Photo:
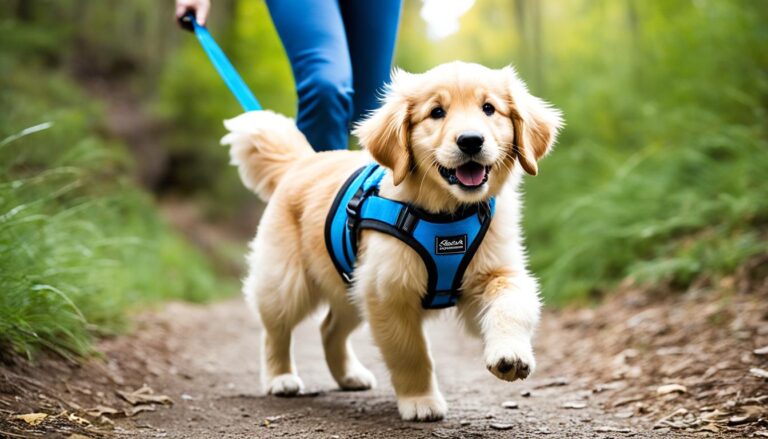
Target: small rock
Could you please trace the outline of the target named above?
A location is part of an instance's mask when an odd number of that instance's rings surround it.
[[[485,419],[493,419],[495,417],[492,413],[488,413],[485,415]]]
[[[525,391],[521,391],[520,394],[521,396],[526,398],[531,396],[531,392],[528,390],[523,390]]]
[[[471,425],[471,422],[467,420],[461,420],[460,422],[460,426],[465,427]]]
[[[566,402],[561,405],[562,408],[571,409],[583,409],[587,407],[587,404],[582,402],[572,401],[568,401],[570,402]]]
[[[663,385],[657,388],[657,395],[663,395],[673,393],[686,393],[688,389],[684,386],[679,384],[670,384],[666,385]]]
[[[758,378],[768,379],[768,371],[765,370],[760,368],[751,368],[749,373]]]
[[[506,401],[502,403],[502,407],[506,409],[516,409],[519,407],[517,402],[513,401]]]
[[[515,427],[511,424],[501,423],[490,423],[490,428],[497,430],[509,430]]]
[[[764,346],[766,347],[759,348],[754,350],[753,352],[754,354],[759,356],[768,355],[768,346]]]

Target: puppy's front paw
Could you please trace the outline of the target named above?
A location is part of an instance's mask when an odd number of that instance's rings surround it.
[[[300,377],[294,374],[282,374],[271,379],[268,386],[268,394],[279,396],[288,397],[297,395],[302,390],[304,386]]]
[[[373,374],[367,369],[361,365],[358,366],[353,368],[342,378],[337,382],[342,390],[353,391],[369,390],[375,387],[377,383]]]
[[[529,342],[511,342],[502,347],[498,347],[495,349],[486,349],[486,358],[485,360],[487,369],[498,378],[507,381],[514,381],[518,379],[525,379],[533,372],[536,366],[532,348]]]
[[[440,393],[430,394],[430,395],[410,397],[402,397],[398,398],[398,409],[402,419],[406,421],[410,421],[431,422],[440,420],[444,418],[447,412],[447,404]]]

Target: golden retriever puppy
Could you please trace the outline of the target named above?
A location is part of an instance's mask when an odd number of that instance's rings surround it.
[[[512,67],[494,70],[475,64],[452,62],[418,75],[395,70],[382,105],[354,130],[365,150],[315,153],[290,118],[267,111],[249,112],[224,123],[230,132],[224,138],[245,185],[268,201],[248,258],[249,273],[243,285],[247,303],[261,319],[264,328],[262,344],[262,377],[266,392],[285,396],[296,395],[304,388],[292,358],[292,329],[322,303],[330,309],[321,326],[326,362],[341,389],[356,390],[374,388],[376,380],[357,358],[347,338],[365,318],[391,374],[400,414],[404,420],[431,421],[444,418],[448,407],[439,390],[422,322],[436,311],[422,309],[421,298],[425,293],[428,273],[420,256],[404,242],[376,231],[362,230],[353,284],[347,286],[335,269],[324,242],[324,224],[334,197],[350,174],[374,160],[388,169],[380,188],[380,196],[407,203],[433,213],[451,213],[464,206],[495,198],[495,213],[485,237],[464,273],[456,313],[467,329],[482,339],[485,365],[494,376],[507,381],[526,378],[536,366],[531,341],[541,313],[537,282],[527,269],[520,224],[520,198],[518,187],[523,173],[537,175],[537,161],[550,151],[561,123],[561,113],[530,93]],[[473,135],[475,142],[469,151],[456,145],[460,136]]]

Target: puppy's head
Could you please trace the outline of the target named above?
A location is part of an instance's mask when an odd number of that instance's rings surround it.
[[[438,199],[449,193],[454,205],[484,201],[498,193],[518,162],[526,173],[536,175],[538,171],[537,161],[550,150],[561,124],[560,112],[530,94],[512,67],[494,70],[475,64],[454,62],[436,67],[422,74],[410,74],[400,70],[394,72],[382,106],[357,126],[356,133],[361,143],[378,162],[392,170],[395,185],[405,184],[415,191],[414,197]]]

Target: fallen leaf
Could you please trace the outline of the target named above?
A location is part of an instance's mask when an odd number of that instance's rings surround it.
[[[155,406],[150,404],[141,404],[126,408],[123,412],[126,417],[132,417],[139,413],[147,411],[155,411]]]
[[[99,405],[95,407],[85,410],[85,413],[90,416],[97,418],[105,414],[110,415],[118,414],[118,410],[107,406]]]
[[[751,398],[747,398],[743,400],[744,405],[745,404],[761,404],[767,401],[768,401],[768,395],[762,395],[760,396]]]
[[[710,432],[717,433],[721,430],[720,429],[716,424],[712,423],[708,423],[700,427],[697,431],[705,431]]]
[[[136,405],[147,403],[174,404],[173,403],[172,399],[165,395],[155,394],[153,390],[145,384],[139,389],[132,392],[120,391],[121,390],[116,391],[117,394],[131,404]]]
[[[768,379],[768,371],[765,370],[760,368],[750,368],[750,373],[754,376],[759,378]]]
[[[31,414],[16,415],[13,419],[18,419],[23,421],[30,425],[35,426],[39,424],[48,417],[48,414],[42,413],[29,413]]]
[[[91,424],[91,422],[85,419],[74,414],[70,413],[67,417],[69,421],[76,423],[80,425],[87,426]]]
[[[663,385],[657,388],[657,395],[663,395],[673,393],[686,393],[688,389],[684,386],[679,384],[670,384],[666,385]]]
[[[640,401],[644,399],[642,395],[635,395],[637,396],[626,397],[618,400],[613,403],[613,407],[617,407],[629,404]]]
[[[729,425],[740,425],[754,422],[758,421],[761,417],[765,415],[765,410],[760,406],[749,405],[740,407],[740,413],[733,416],[728,420]]]
[[[653,427],[655,429],[660,428],[666,426],[676,428],[685,428],[684,424],[669,421],[677,416],[686,415],[689,411],[683,408],[678,408],[677,410],[661,418]]]
[[[731,414],[729,412],[718,409],[701,414],[701,419],[710,422],[717,422],[727,420]]]
[[[518,403],[514,401],[506,401],[502,403],[502,407],[508,409],[517,409],[518,407]]]
[[[570,401],[571,402],[566,402],[561,405],[562,408],[571,409],[583,409],[587,407],[587,404],[586,404],[582,402]]]

